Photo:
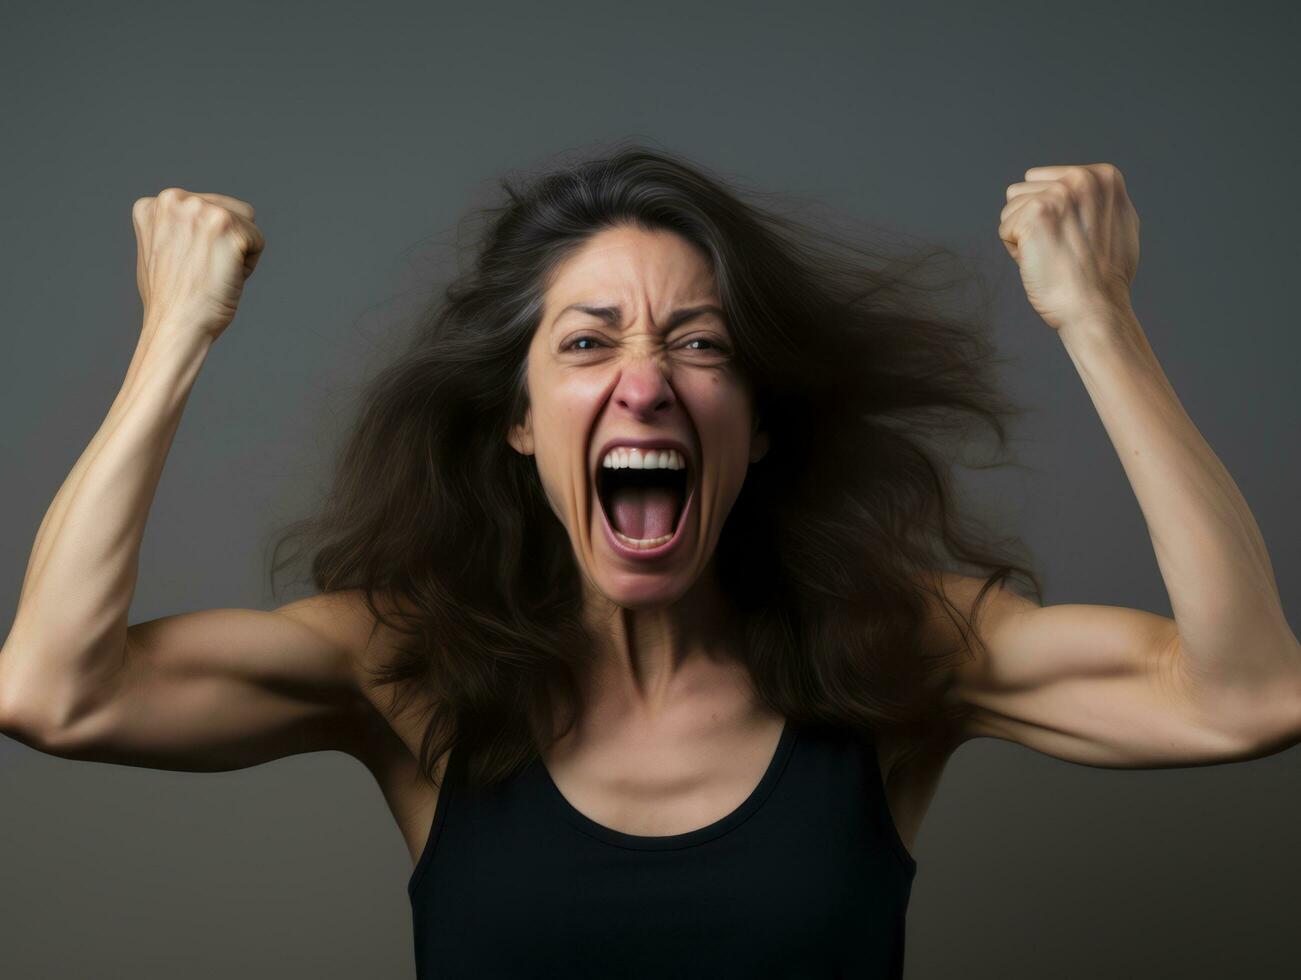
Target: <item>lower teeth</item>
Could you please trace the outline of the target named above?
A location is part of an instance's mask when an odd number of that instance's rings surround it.
[[[672,533],[649,539],[637,539],[629,537],[616,530],[611,528],[614,534],[619,541],[624,544],[635,549],[645,549],[655,547],[667,542],[673,537]]]

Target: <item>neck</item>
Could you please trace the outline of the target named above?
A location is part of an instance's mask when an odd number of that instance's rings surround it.
[[[738,662],[740,636],[718,582],[713,559],[687,592],[670,605],[651,608],[632,609],[615,604],[600,594],[589,597],[584,619],[597,647],[590,681],[602,702],[649,719],[664,714],[699,678],[718,675],[720,667],[731,671]]]

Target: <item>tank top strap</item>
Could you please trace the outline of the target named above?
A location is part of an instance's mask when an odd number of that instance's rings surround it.
[[[408,880],[407,886],[408,896],[412,897],[430,862],[457,788],[463,782],[465,761],[461,743],[457,741],[449,751],[445,768],[438,790],[435,808],[426,842]]]
[[[878,739],[872,732],[860,731],[854,734],[861,756],[864,781],[869,791],[876,814],[878,828],[911,876],[916,873],[917,863],[900,836],[889,804],[885,781],[881,769],[878,751]]]
[[[616,975],[632,980],[669,976],[705,980],[723,976],[867,976],[900,978],[913,864],[893,827],[872,737],[788,717],[781,744],[752,795],[731,814],[687,834],[652,838],[601,832],[567,810],[539,757],[506,780],[486,787],[470,786],[464,753],[454,746],[435,808],[430,835],[409,883],[417,977],[467,978],[484,976],[594,978]]]

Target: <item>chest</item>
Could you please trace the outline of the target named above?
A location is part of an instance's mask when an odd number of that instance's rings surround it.
[[[611,741],[573,739],[560,742],[544,755],[542,762],[551,791],[573,811],[597,824],[627,834],[653,836],[680,834],[711,824],[736,810],[754,792],[775,754],[783,720],[774,716],[750,725],[704,731],[683,730],[671,741],[629,731]],[[420,775],[415,757],[421,731],[414,725],[404,738],[396,726],[363,761],[375,779],[405,841],[413,864],[424,850],[440,791]],[[945,759],[886,778],[897,749],[884,741],[874,752],[890,812],[905,846],[912,849]],[[448,760],[444,754],[435,769],[441,785]]]
[[[666,836],[687,833],[719,821],[739,808],[756,790],[775,759],[786,724],[781,716],[764,715],[723,725],[713,720],[658,732],[638,729],[615,730],[600,738],[562,740],[543,753],[541,777],[569,808],[585,819],[620,833],[639,836]]]
[[[430,839],[408,884],[416,928],[417,960],[451,975],[526,975],[546,963],[548,976],[629,976],[665,976],[895,975],[912,871],[889,833],[875,756],[854,739],[771,719],[745,742],[748,766],[704,750],[683,745],[601,755],[611,741],[561,744],[508,781],[482,788],[465,784],[453,759]],[[500,941],[486,943],[485,922]],[[637,800],[655,813],[638,813]],[[620,774],[635,759],[633,775]]]

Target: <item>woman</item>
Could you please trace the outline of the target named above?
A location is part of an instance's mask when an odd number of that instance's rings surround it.
[[[411,896],[418,972],[446,976],[899,976],[915,838],[948,755],[970,737],[996,736],[1069,760],[1106,768],[1194,765],[1260,757],[1301,739],[1301,661],[1256,524],[1232,481],[1180,407],[1128,302],[1138,256],[1138,219],[1111,165],[1034,167],[1008,189],[999,229],[1035,309],[1062,340],[1113,440],[1146,518],[1175,617],[1107,606],[1045,605],[1007,586],[1019,575],[1039,597],[1036,577],[989,544],[954,502],[947,459],[977,420],[1002,437],[1006,404],[988,378],[989,347],[973,324],[939,314],[927,303],[926,255],[895,262],[746,200],[699,166],[634,145],[515,186],[489,217],[474,263],[432,308],[407,354],[371,383],[325,513],[293,530],[312,542],[314,595],[270,611],[216,609],[125,625],[146,511],[187,394],[212,344],[230,322],[264,245],[251,205],[228,197],[169,188],[134,205],[145,326],[119,398],[42,522],[0,668],[4,731],[53,755],[176,769],[225,770],[328,747],[352,753],[375,773],[412,852]]]

